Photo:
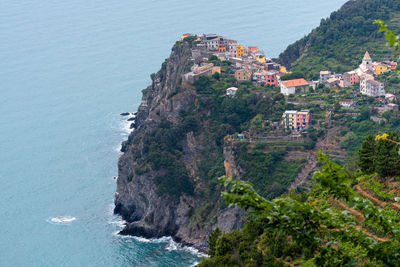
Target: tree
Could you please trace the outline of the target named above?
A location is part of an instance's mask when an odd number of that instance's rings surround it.
[[[400,166],[399,145],[391,141],[399,142],[400,140],[398,133],[391,133],[387,134],[387,138],[378,139],[375,150],[375,170],[382,178],[391,176],[395,176],[400,174]]]
[[[371,113],[369,108],[367,107],[363,107],[360,111],[359,121],[369,120],[370,118]]]
[[[217,227],[214,231],[213,230],[209,236],[208,241],[207,241],[209,245],[209,249],[208,253],[210,256],[214,256],[215,255],[216,247],[216,243],[218,238],[221,234],[221,230]]]
[[[361,169],[364,173],[369,174],[373,173],[375,170],[374,162],[375,152],[375,145],[376,147],[375,137],[371,135],[369,135],[363,143],[361,148],[359,151],[359,159],[358,164]]]
[[[217,72],[216,72],[211,76],[216,80],[220,80],[220,74]]]
[[[339,102],[337,100],[334,104],[334,108],[335,112],[339,112],[341,108],[341,106]]]
[[[384,21],[380,20],[375,20],[374,23],[380,25],[379,33],[380,32],[384,32],[385,36],[385,40],[386,39],[389,46],[389,47],[393,47],[395,50],[397,52],[400,50],[400,33],[399,35],[395,33],[394,33],[390,30],[388,28]],[[400,55],[399,54],[398,52],[396,55],[396,57]]]
[[[340,147],[344,149],[352,150],[356,150],[357,149],[357,145],[358,137],[354,132],[348,132],[342,139],[340,143]]]
[[[202,75],[194,82],[194,84],[198,93],[206,93],[209,91],[212,84],[212,79],[206,76]]]
[[[304,73],[300,72],[293,72],[293,73],[281,76],[281,79],[282,81],[294,79],[303,78],[305,77]]]

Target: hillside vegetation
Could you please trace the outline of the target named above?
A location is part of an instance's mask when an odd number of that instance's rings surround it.
[[[269,200],[257,193],[251,184],[227,177],[218,178],[225,188],[223,195],[227,204],[238,206],[249,213],[249,221],[242,230],[223,233],[217,228],[210,235],[208,241],[210,258],[204,258],[199,266],[396,266],[400,266],[400,205],[396,202],[400,202],[400,138],[397,133],[399,114],[397,110],[378,114],[379,104],[373,97],[359,100],[360,107],[357,111],[342,109],[336,101],[329,115],[328,131],[337,128],[341,136],[332,136],[328,138],[341,140],[340,146],[349,152],[346,168],[342,167],[320,151],[318,159],[322,169],[314,173],[311,191],[301,193],[293,191],[286,195]],[[345,47],[358,44],[359,40],[355,40],[358,33],[363,47],[374,47],[381,57],[389,56],[393,53],[383,46],[384,41],[375,30],[366,35],[365,45],[362,41],[362,32],[367,33],[369,28],[359,24],[359,31],[352,27],[357,13],[355,7],[361,8],[366,20],[370,19],[371,26],[375,15],[390,21],[389,26],[396,31],[396,14],[400,6],[398,1],[350,1],[338,12],[332,14],[330,19],[322,22],[320,27],[311,34],[287,49],[300,49],[301,41],[307,41],[297,59],[292,65],[296,71],[317,71],[311,66],[305,67],[318,59],[335,71],[338,65],[351,67],[352,59],[336,57],[341,53],[335,51],[331,54],[326,54],[329,47]],[[338,96],[353,95],[353,92],[344,90],[335,92],[333,98],[331,90],[323,90],[319,95],[303,96],[308,99],[295,98],[299,101],[308,100],[307,103],[324,100],[324,104],[333,103]],[[350,24],[348,39],[344,39],[346,34],[335,34],[335,29],[340,29],[339,25],[346,22],[345,17],[335,22],[342,15],[346,15]],[[390,46],[399,47],[396,35],[389,32],[381,21],[381,30],[385,32]],[[392,92],[397,92],[397,74],[381,78],[386,80]],[[328,38],[325,43],[312,44],[313,38],[319,36]],[[375,133],[388,131],[380,136]],[[353,7],[353,16],[345,12],[351,12]],[[329,27],[324,29],[325,21]],[[330,151],[329,147],[325,146],[325,150]]]
[[[400,27],[400,1],[394,0],[357,0],[347,2],[342,8],[337,11],[332,13],[329,18],[321,20],[320,26],[315,29],[309,34],[288,47],[279,57],[280,63],[286,66],[290,66],[290,70],[303,73],[307,76],[314,78],[318,76],[320,70],[328,69],[332,71],[340,73],[354,69],[359,64],[362,57],[366,50],[370,51],[373,58],[377,60],[392,58],[392,52],[386,45],[382,33],[379,33],[379,27],[373,24],[373,20],[380,19],[386,21],[389,26],[395,31],[399,31]]]
[[[365,149],[371,143],[377,148],[369,150],[375,155],[368,158],[363,157],[365,150],[360,152],[361,165],[367,165],[369,160],[377,162],[374,168],[379,172],[368,175],[362,171],[351,175],[338,165],[330,161],[328,157],[320,152],[319,159],[323,169],[314,175],[315,183],[310,192],[298,194],[294,193],[268,201],[256,193],[252,186],[241,181],[224,177],[220,178],[227,190],[224,194],[227,203],[240,206],[250,214],[250,220],[243,230],[223,234],[217,229],[210,235],[209,240],[211,257],[203,260],[200,266],[220,266],[225,264],[231,266],[399,266],[400,262],[400,225],[399,206],[393,199],[400,194],[399,179],[394,176],[382,176],[388,173],[398,175],[399,145],[389,138],[399,139],[398,134],[390,133],[376,139],[368,138],[363,145]]]

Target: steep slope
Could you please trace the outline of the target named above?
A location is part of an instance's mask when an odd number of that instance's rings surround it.
[[[243,175],[243,179],[254,183],[259,193],[268,198],[278,196],[284,193],[301,168],[302,161],[296,161],[296,166],[292,166],[286,159],[287,150],[279,142],[291,139],[286,134],[277,139],[277,146],[270,146],[264,141],[257,141],[257,136],[270,131],[265,125],[267,121],[279,121],[284,110],[292,108],[275,88],[257,87],[248,82],[239,84],[228,72],[229,63],[213,59],[214,64],[221,66],[222,73],[211,77],[201,76],[193,85],[182,82],[181,76],[188,71],[193,63],[190,40],[176,43],[169,58],[163,63],[160,71],[154,75],[152,85],[143,91],[143,96],[135,124],[136,128],[123,145],[124,152],[119,161],[119,171],[115,201],[115,212],[121,215],[128,223],[122,233],[149,237],[171,236],[182,243],[194,246],[206,251],[208,234],[217,227],[223,231],[241,228],[243,213],[240,209],[227,207],[221,196],[222,186],[216,178],[226,174],[239,176]],[[235,149],[229,149],[228,136],[243,132],[249,136]],[[239,87],[235,97],[226,97],[226,89],[233,86]],[[304,143],[293,143],[295,149],[303,148],[311,143],[307,136]],[[262,170],[257,172],[257,166],[262,166]],[[276,140],[276,133],[270,133]],[[280,151],[268,150],[273,147]]]
[[[393,199],[398,191],[399,182],[389,177],[384,178],[377,175],[365,175],[359,172],[356,179],[338,165],[332,162],[321,153],[319,157],[323,170],[315,174],[315,181],[310,192],[298,194],[292,194],[267,201],[255,193],[251,186],[240,181],[224,179],[224,184],[229,184],[227,192],[227,201],[247,209],[252,215],[250,222],[246,224],[242,230],[229,233],[222,233],[215,230],[210,236],[210,258],[204,258],[199,266],[353,266],[398,266],[400,259],[398,252],[400,245],[400,236],[398,232],[400,228],[399,206]],[[382,153],[386,156],[391,155],[389,147]],[[380,145],[393,146],[388,142],[381,140]],[[397,168],[394,162],[389,168]],[[392,155],[399,160],[399,154]]]
[[[279,62],[286,66],[290,66],[291,71],[298,71],[310,76],[316,77],[320,70],[328,69],[332,71],[339,72],[347,71],[352,69],[359,64],[359,62],[366,50],[370,51],[373,58],[378,60],[392,57],[390,50],[385,46],[385,42],[382,34],[378,32],[379,27],[373,24],[374,19],[381,19],[387,21],[389,25],[396,30],[400,28],[400,2],[396,0],[355,0],[346,2],[338,11],[332,13],[329,18],[321,20],[321,24],[308,35],[291,45],[279,56]]]
[[[225,208],[223,201],[209,202],[208,196],[199,177],[200,153],[209,142],[205,140],[207,136],[203,134],[194,134],[193,122],[190,118],[182,119],[182,113],[194,105],[196,98],[196,91],[190,86],[182,87],[181,77],[188,69],[189,60],[191,56],[191,44],[187,42],[179,42],[173,48],[169,59],[163,63],[160,71],[154,75],[152,85],[143,91],[142,102],[137,112],[136,127],[123,146],[124,153],[119,160],[118,169],[117,191],[115,197],[115,213],[120,214],[128,223],[122,233],[148,237],[172,236],[177,240],[197,247],[202,250],[206,249],[206,238],[209,232],[217,226],[226,232],[239,227],[241,210],[237,209]],[[207,226],[197,224],[206,222],[205,218],[210,219]],[[219,175],[223,174],[222,160]],[[202,217],[196,220],[195,216]]]

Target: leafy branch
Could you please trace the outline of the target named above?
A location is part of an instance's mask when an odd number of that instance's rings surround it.
[[[393,47],[395,51],[399,51],[400,49],[400,35],[392,32],[391,29],[390,31],[384,21],[380,20],[376,20],[375,19],[374,24],[378,24],[380,27],[379,32],[384,32],[386,41],[388,42],[388,46],[391,47]],[[400,53],[398,53],[394,56],[397,57],[400,55]]]

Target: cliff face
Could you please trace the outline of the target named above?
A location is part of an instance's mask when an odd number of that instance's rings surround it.
[[[242,211],[236,208],[227,208],[222,205],[215,205],[205,210],[211,213],[202,215],[213,219],[207,220],[195,220],[193,215],[200,206],[204,206],[204,185],[199,177],[199,165],[200,151],[207,145],[206,134],[201,132],[196,135],[191,130],[182,136],[176,136],[174,142],[179,145],[181,149],[179,161],[182,162],[194,189],[192,194],[181,193],[177,199],[166,193],[160,193],[159,186],[154,182],[156,177],[165,174],[165,170],[146,167],[146,171],[138,171],[144,165],[139,161],[149,155],[145,145],[145,138],[150,138],[152,142],[157,142],[157,136],[150,137],[153,131],[159,129],[159,125],[168,122],[173,126],[182,123],[180,113],[187,110],[196,104],[196,91],[189,85],[183,86],[181,80],[182,74],[187,73],[188,63],[191,58],[191,44],[187,42],[175,44],[170,56],[162,65],[161,70],[152,77],[153,82],[143,93],[142,101],[136,116],[136,128],[122,146],[123,155],[119,158],[117,187],[115,198],[115,213],[120,215],[128,222],[121,234],[142,236],[148,238],[166,236],[171,236],[176,240],[184,244],[194,246],[204,252],[207,248],[207,236],[217,226],[224,231],[229,231],[239,228],[242,215]]]

